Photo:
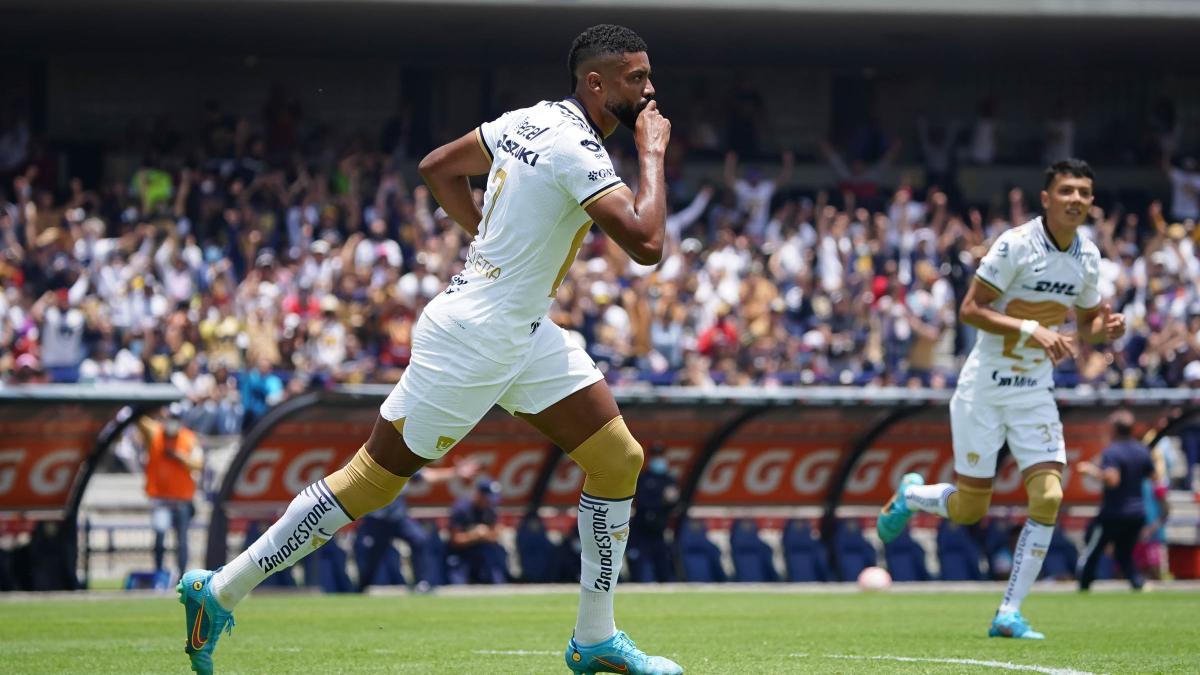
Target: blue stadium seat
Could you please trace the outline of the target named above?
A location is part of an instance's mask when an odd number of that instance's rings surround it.
[[[369,586],[405,585],[406,581],[401,568],[401,555],[394,545],[389,544],[375,570]],[[368,525],[369,521],[365,519],[356,530],[353,548],[356,566],[360,576],[360,582],[368,564],[368,551],[373,543],[373,539],[376,535]]]
[[[776,582],[780,579],[774,565],[772,548],[759,537],[757,525],[753,519],[736,519],[731,526],[730,543],[735,572],[735,582]]]
[[[172,575],[168,570],[160,570],[156,571],[131,571],[127,576],[124,586],[124,590],[153,590],[166,591],[171,589]]]
[[[679,545],[685,581],[707,583],[726,581],[726,575],[721,565],[719,549],[707,537],[706,527],[702,521],[688,519],[681,526],[679,536]]]
[[[788,580],[792,582],[829,582],[828,555],[823,543],[812,536],[812,527],[805,521],[793,519],[786,524],[782,536],[782,545]]]
[[[1043,579],[1047,578],[1056,579],[1075,579],[1078,560],[1078,552],[1075,546],[1063,533],[1061,528],[1055,528],[1039,577]]]
[[[553,566],[551,570],[552,578],[557,583],[579,583],[581,574],[581,546],[577,528],[571,527],[564,534],[563,539],[555,549]]]
[[[445,584],[447,579],[446,568],[446,546],[436,521],[430,520],[428,521],[419,521],[422,528],[426,529],[427,537],[427,559],[431,569],[423,570],[424,574],[418,574],[418,578],[424,577],[432,586],[439,586]]]
[[[331,540],[304,559],[305,581],[306,586],[318,586],[326,593],[348,593],[357,591],[358,587],[351,582],[346,569],[348,557],[335,540]]]
[[[909,531],[905,530],[893,541],[885,545],[885,555],[889,573],[894,581],[927,581],[931,578],[925,563],[926,551],[910,537]]]
[[[984,526],[983,546],[990,577],[995,580],[1007,579],[1011,571],[1013,554],[1012,545],[1014,535],[1013,524],[1003,517],[989,517]]]
[[[937,536],[938,556],[941,569],[941,579],[945,581],[955,581],[982,580],[980,569],[981,556],[978,546],[965,528],[946,519],[940,524]]]
[[[866,540],[861,531],[858,522],[853,520],[845,520],[838,523],[834,538],[834,548],[836,552],[839,578],[844,581],[851,581],[856,580],[860,572],[867,567],[877,565],[877,553],[873,546]]]
[[[523,519],[516,532],[516,548],[522,572],[522,581],[532,583],[552,583],[555,547],[546,534],[544,523],[536,514]]]

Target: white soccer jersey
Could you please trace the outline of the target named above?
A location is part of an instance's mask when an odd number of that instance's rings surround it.
[[[531,107],[512,111],[477,128],[477,141],[492,161],[478,233],[470,245],[464,271],[453,278],[448,288],[425,308],[427,316],[489,358],[505,363],[517,361],[532,342],[532,335],[548,309],[592,223],[585,209],[597,200],[623,186],[602,143],[602,134],[576,101],[569,99],[555,102],[543,101]]]
[[[1039,217],[1003,233],[996,241],[981,262],[975,278],[1001,294],[992,307],[1006,315],[1022,319],[1033,319],[1049,329],[1061,325],[1071,307],[1094,308],[1102,300],[1097,287],[1100,253],[1093,242],[1077,234],[1066,251],[1059,251]],[[1021,345],[1019,335],[1003,336],[980,330],[975,344],[962,369],[957,386],[957,395],[966,400],[980,399],[993,403],[1008,403],[1031,391],[1045,391],[1053,388],[1052,365],[1046,353],[1031,338]]]

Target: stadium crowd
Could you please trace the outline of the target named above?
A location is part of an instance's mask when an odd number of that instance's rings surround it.
[[[162,123],[151,126],[129,147],[145,157],[130,179],[89,186],[70,179],[68,191],[57,191],[57,166],[36,140],[7,133],[0,199],[0,375],[5,383],[145,381],[174,383],[189,396],[188,424],[202,433],[234,433],[290,394],[337,383],[396,382],[408,361],[413,323],[423,307],[462,266],[468,238],[436,205],[425,186],[408,182],[404,137],[389,123],[378,143],[304,130],[296,109],[278,100],[267,105],[260,124],[208,105],[200,127],[183,134]],[[972,329],[956,321],[957,306],[982,255],[997,234],[1036,215],[1037,196],[1015,187],[989,204],[964,204],[955,187],[953,161],[945,162],[943,136],[922,125],[920,152],[933,183],[884,185],[881,172],[899,149],[895,144],[873,153],[821,146],[831,168],[827,185],[797,186],[791,182],[792,154],[783,153],[775,175],[741,165],[735,152],[726,153],[722,181],[689,176],[684,129],[667,163],[673,205],[664,260],[653,268],[637,266],[594,229],[561,288],[551,318],[576,334],[612,381],[699,386],[826,384],[949,387],[973,341]],[[1124,208],[1100,175],[1098,205],[1086,230],[1104,252],[1101,292],[1129,317],[1129,334],[1119,343],[1098,349],[1081,344],[1079,358],[1060,367],[1059,384],[1125,388],[1200,385],[1200,230],[1196,226],[1200,174],[1185,160],[1179,169],[1163,162],[1175,191],[1167,207],[1151,196],[1136,208]],[[636,164],[617,142],[613,161],[631,186]]]

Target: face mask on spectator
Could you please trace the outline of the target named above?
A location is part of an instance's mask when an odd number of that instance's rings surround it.
[[[648,465],[649,471],[655,474],[661,475],[667,473],[669,466],[668,462],[665,458],[659,457],[651,460]]]

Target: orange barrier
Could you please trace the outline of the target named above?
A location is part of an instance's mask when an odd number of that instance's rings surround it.
[[[681,482],[684,506],[821,506],[829,521],[841,505],[879,505],[888,499],[903,472],[919,471],[933,481],[953,481],[953,465],[946,392],[882,391],[811,388],[775,392],[658,390],[650,392],[617,392],[628,425],[642,444],[662,443],[672,471]],[[300,396],[274,410],[243,438],[243,446],[226,476],[210,528],[209,563],[223,561],[228,517],[274,517],[302,488],[342,466],[368,436],[387,387],[360,387]],[[495,409],[451,452],[451,461],[473,460],[502,484],[502,506],[531,510],[543,505],[570,507],[575,504],[584,478],[580,470],[529,425]],[[1130,405],[1144,431],[1177,406],[1176,417],[1197,406],[1188,393],[1143,391],[1128,400],[1119,392],[1089,397],[1069,392],[1059,395],[1070,464],[1097,456],[1107,441],[1107,416],[1116,405]],[[406,493],[412,506],[447,506],[472,487],[454,479],[438,487],[414,483]],[[1024,505],[1025,497],[1020,475],[1010,456],[1001,456],[993,503],[998,506]],[[1069,466],[1065,478],[1065,503],[1091,504],[1099,499],[1099,484],[1072,476]]]

